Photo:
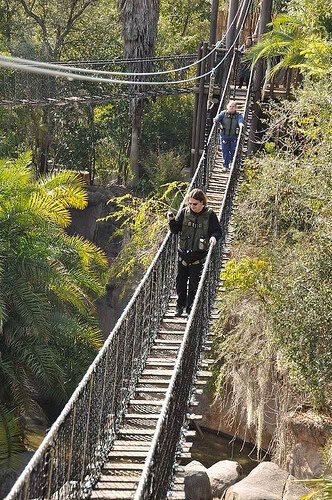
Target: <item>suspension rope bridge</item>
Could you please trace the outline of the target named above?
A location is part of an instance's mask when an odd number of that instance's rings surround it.
[[[214,248],[209,249],[190,317],[175,317],[175,281],[177,262],[177,236],[168,233],[154,259],[116,325],[69,401],[5,500],[59,499],[110,499],[161,500],[167,497],[177,500],[185,498],[181,465],[177,465],[182,456],[189,456],[191,431],[187,430],[189,421],[194,419],[195,396],[208,376],[209,359],[205,358],[210,343],[211,325],[221,269],[225,260],[228,230],[236,187],[241,174],[243,157],[246,153],[251,120],[253,95],[252,75],[246,92],[237,90],[232,84],[237,65],[238,54],[234,51],[223,87],[217,112],[224,108],[230,98],[236,98],[245,119],[245,126],[240,132],[230,173],[223,173],[219,147],[219,133],[215,124],[207,130],[204,149],[188,191],[198,186],[206,191],[209,204],[219,215],[222,237]]]
[[[174,462],[190,449],[184,440],[190,436],[188,420],[195,418],[190,407],[193,402],[197,385],[199,388],[207,375],[208,360],[204,360],[204,353],[209,344],[210,317],[218,285],[236,184],[241,171],[242,153],[248,138],[251,96],[250,87],[246,96],[238,96],[230,86],[231,74],[235,61],[233,57],[220,105],[220,110],[230,97],[241,97],[246,126],[240,133],[231,173],[224,175],[218,148],[218,132],[214,125],[209,135],[206,146],[189,189],[200,187],[206,189],[210,206],[218,212],[223,236],[215,248],[209,250],[190,318],[175,318],[174,288],[177,256],[177,237],[168,234],[138,288],[106,342],[66,406],[6,499],[66,499],[70,498],[157,499],[165,498],[169,489],[173,499],[185,498],[182,489],[181,468],[177,468],[177,477],[171,486]]]

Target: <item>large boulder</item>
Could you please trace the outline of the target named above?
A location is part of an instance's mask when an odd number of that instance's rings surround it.
[[[284,419],[284,423],[287,428],[288,433],[286,443],[287,443],[286,454],[286,467],[292,475],[299,479],[318,477],[324,473],[325,465],[325,459],[322,450],[328,448],[329,440],[332,433],[332,421],[331,417],[321,415],[309,410],[305,412],[293,414],[293,413]]]
[[[212,495],[210,481],[207,473],[207,469],[198,461],[193,461],[184,467],[184,482],[185,498],[189,500],[212,500]]]
[[[221,498],[226,489],[235,483],[239,480],[242,473],[242,469],[241,465],[237,462],[228,460],[221,460],[214,464],[214,465],[207,469],[207,473],[210,480],[211,487],[212,491],[212,496],[215,498]]]
[[[295,478],[286,471],[282,470],[275,463],[269,462],[263,462],[256,467],[248,476],[239,482],[231,486],[226,493],[225,500],[297,500],[308,491],[302,484],[294,482]]]

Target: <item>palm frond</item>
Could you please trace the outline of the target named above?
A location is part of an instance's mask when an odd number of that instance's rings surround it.
[[[2,405],[0,405],[0,468],[15,468],[19,463],[19,454],[24,450],[23,435],[14,411],[9,409]]]
[[[5,340],[6,344],[2,359],[0,363],[0,373],[4,376],[6,381],[7,391],[21,415],[38,415],[42,413],[36,399],[47,390],[49,393],[52,388],[56,388],[57,394],[64,394],[65,373],[66,369],[59,361],[58,351],[53,342],[53,333],[43,337],[29,335],[26,329],[13,328],[5,331]]]
[[[295,482],[301,482],[313,489],[309,493],[301,497],[299,500],[321,500],[325,499],[327,500],[332,499],[332,477],[323,477],[319,478],[313,479],[298,480]]]
[[[301,72],[313,76],[322,76],[327,73],[331,72],[332,62],[332,56],[331,43],[327,40],[322,38],[320,27],[310,22],[305,22],[300,17],[294,16],[281,15],[276,17],[271,24],[272,30],[266,33],[261,40],[251,48],[246,55],[246,59],[251,61],[255,65],[259,59],[263,59],[270,60],[273,65],[269,75],[273,76],[280,68],[299,68]]]
[[[97,265],[106,270],[107,263],[107,259],[105,253],[93,243],[85,239],[81,236],[77,235],[72,236],[64,235],[64,240],[70,247],[76,251],[85,270],[92,264]]]
[[[63,187],[73,185],[80,185],[83,189],[83,182],[78,172],[74,172],[69,170],[65,170],[55,173],[51,173],[45,176],[41,177],[37,180],[37,185],[42,186],[47,191],[54,189],[58,187]]]
[[[95,311],[95,299],[104,292],[107,263],[104,253],[92,244],[79,237],[68,236],[63,229],[70,223],[70,208],[84,208],[87,203],[87,193],[76,173],[66,171],[56,176],[35,180],[30,166],[31,154],[27,153],[14,160],[0,162],[0,360],[1,400],[16,408],[16,416],[43,415],[39,402],[45,395],[62,402],[81,377],[101,344],[100,331],[93,316]],[[61,317],[61,323],[56,324],[55,316]]]
[[[3,291],[3,282],[5,275],[3,266],[1,260],[0,261],[0,336],[1,334],[3,321],[7,318],[6,305],[5,297]]]
[[[15,282],[15,288],[8,291],[7,297],[6,299],[8,312],[10,311],[12,315],[19,319],[22,325],[26,327],[35,325],[39,325],[39,330],[47,330],[48,322],[48,316],[50,309],[50,305],[47,297],[43,291],[40,291],[33,288],[30,283],[21,278]],[[12,276],[18,276],[17,273],[12,273]]]
[[[70,171],[62,171],[55,175],[51,175],[38,180],[38,185],[42,187],[44,192],[53,199],[56,200],[64,206],[69,207],[73,207],[78,209],[82,209],[86,207],[88,202],[88,194],[81,178],[78,173]]]
[[[42,218],[46,218],[53,221],[57,224],[62,227],[68,226],[71,221],[70,213],[67,207],[63,203],[59,203],[57,199],[54,199],[46,194],[41,192],[31,194],[28,203],[28,210],[33,211],[35,215],[37,215]]]
[[[70,271],[59,261],[53,261],[52,266],[61,277],[61,281],[56,278],[50,285],[50,290],[55,294],[58,299],[61,299],[64,304],[70,304],[82,314],[84,315],[87,309],[94,309],[94,305],[92,300],[88,293],[81,287],[75,272],[75,277],[71,275]]]

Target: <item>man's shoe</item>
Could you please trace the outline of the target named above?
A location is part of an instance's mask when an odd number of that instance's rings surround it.
[[[191,307],[187,307],[186,309],[186,313],[189,317],[191,311]]]
[[[181,317],[183,312],[183,307],[176,306],[175,318],[176,317]]]
[[[230,169],[225,167],[223,169],[223,173],[229,173]]]

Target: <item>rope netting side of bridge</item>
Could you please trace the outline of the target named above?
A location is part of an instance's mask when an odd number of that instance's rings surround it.
[[[139,375],[142,371],[149,351],[157,332],[160,321],[165,311],[174,283],[174,273],[177,249],[175,240],[168,235],[162,245],[134,295],[104,345],[76,390],[9,495],[7,499],[58,498],[81,498],[89,492],[93,483],[98,477],[113,443],[130,398],[134,390]]]
[[[180,85],[172,85],[172,81],[187,78],[194,75],[195,69],[190,67],[197,59],[197,54],[187,54],[134,60],[116,59],[112,61],[74,61],[77,67],[91,71],[90,75],[97,77],[99,72],[110,72],[133,73],[141,71],[147,71],[156,73],[149,76],[149,81],[155,81],[161,78],[157,74],[169,71],[168,75],[162,74],[163,79],[170,83],[162,88],[149,86],[144,88],[132,85],[127,88],[120,84],[97,81],[83,81],[70,78],[70,73],[66,79],[48,75],[1,68],[0,73],[0,105],[37,105],[68,104],[78,102],[104,102],[108,100],[125,99],[160,94],[164,95],[184,93],[189,93],[193,91],[193,82],[187,82]],[[70,67],[71,62],[67,64],[61,63],[62,67]],[[182,67],[186,67],[179,72],[175,70]],[[139,80],[145,80],[140,75]]]

